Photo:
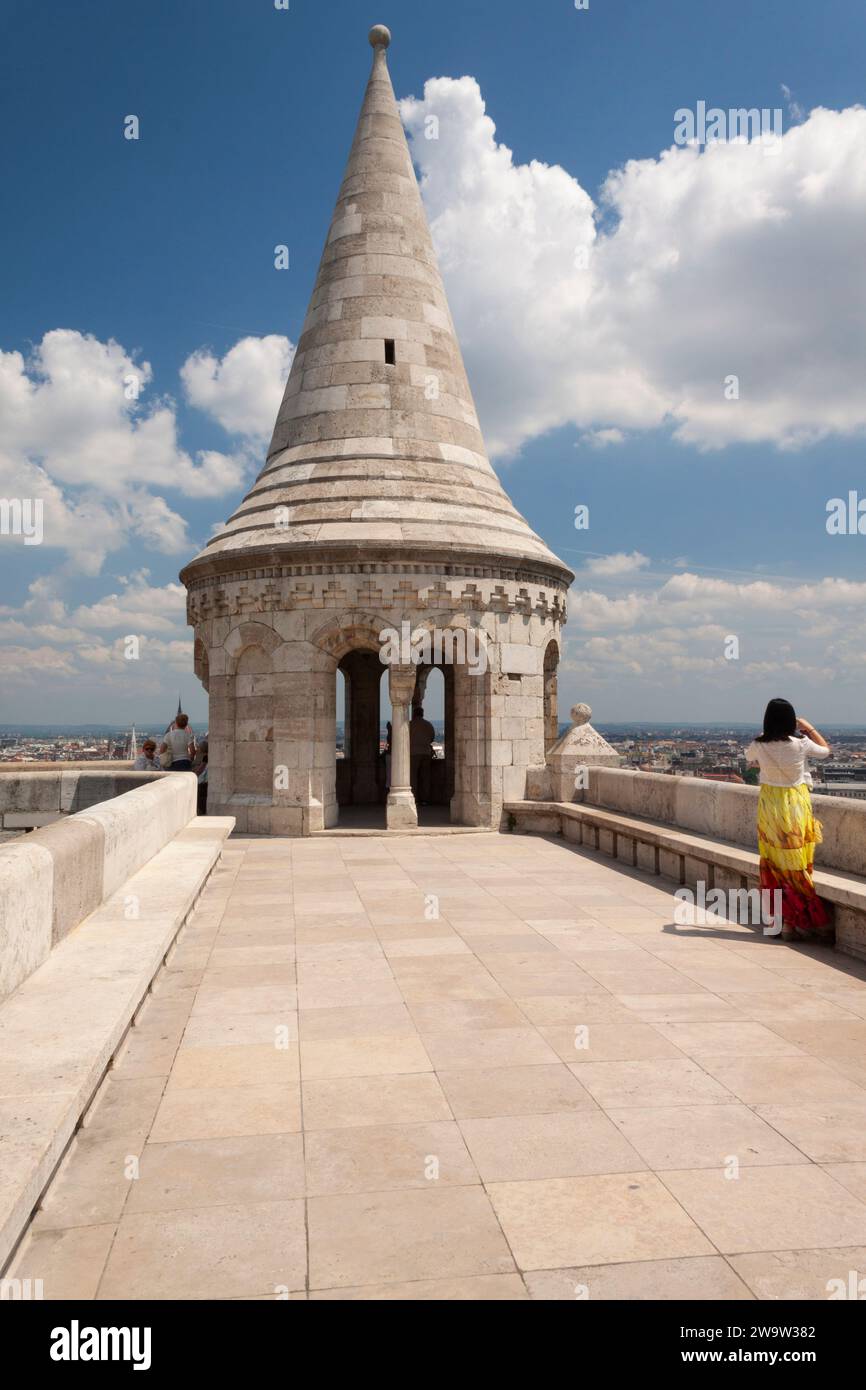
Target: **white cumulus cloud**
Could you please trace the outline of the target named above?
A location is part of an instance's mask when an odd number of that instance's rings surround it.
[[[188,402],[213,416],[228,432],[265,442],[272,431],[295,350],[288,338],[280,335],[268,335],[260,338],[246,337],[240,340],[220,360],[204,348],[192,354],[181,367],[181,374]]]
[[[866,431],[864,342],[859,328],[866,308],[866,260],[861,253],[866,211],[866,108],[817,109],[768,148],[760,141],[715,142],[704,149],[673,144],[653,159],[633,160],[609,174],[596,201],[567,170],[535,160],[521,165],[498,137],[475,78],[431,78],[421,100],[406,98],[401,108],[490,451],[507,456],[535,435],[568,424],[593,432],[597,442],[614,442],[613,432],[669,426],[679,440],[705,449],[751,440],[791,449],[834,435],[858,435]],[[438,116],[439,140],[425,139],[425,117]]]

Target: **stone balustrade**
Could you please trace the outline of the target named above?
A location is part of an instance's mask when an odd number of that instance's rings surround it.
[[[678,827],[755,849],[758,787],[733,783],[721,783],[701,778],[639,772],[627,769],[589,768],[586,789],[575,794],[577,801]],[[866,802],[814,795],[814,812],[823,824],[824,842],[817,850],[817,865],[866,876]]]
[[[167,774],[158,772],[133,772],[129,763],[102,762],[93,764],[81,763],[13,764],[0,766],[0,830],[10,832],[35,829],[115,797]]]
[[[21,835],[0,846],[0,998],[9,993],[38,968],[58,942],[155,855],[196,816],[196,779],[192,773],[93,773],[59,770],[51,772],[0,774],[0,805],[4,812],[43,825],[28,835]]]

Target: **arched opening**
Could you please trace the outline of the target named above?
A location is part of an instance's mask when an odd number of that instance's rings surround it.
[[[557,675],[559,656],[557,643],[551,639],[544,653],[543,672],[543,694],[544,742],[546,754],[559,737]]]
[[[336,790],[340,827],[385,828],[391,766],[389,668],[381,663],[380,652],[354,648],[340,659],[336,673]],[[445,664],[418,666],[412,708],[422,710],[422,722],[432,726],[432,736],[417,724],[414,734],[410,724],[411,773],[420,827],[449,824],[451,801],[455,790],[454,666]]]
[[[336,792],[341,824],[356,822],[366,825],[384,825],[385,767],[381,746],[380,685],[383,668],[378,651],[356,649],[344,654],[337,667],[337,731]],[[344,808],[357,808],[353,815],[344,814]],[[342,756],[340,756],[340,726],[342,722]]]
[[[417,674],[410,729],[411,776],[419,817],[419,824],[432,824],[449,821],[447,810],[453,790],[453,740],[448,739],[446,709],[449,705],[453,718],[453,700],[447,699],[452,685],[453,667],[437,665],[421,665]],[[428,743],[429,731],[425,726],[433,726],[432,745]]]

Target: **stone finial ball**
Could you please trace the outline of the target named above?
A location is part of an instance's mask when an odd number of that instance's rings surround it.
[[[588,723],[591,717],[592,713],[591,707],[585,703],[579,703],[572,707],[570,714],[573,725],[580,725]]]
[[[385,25],[377,24],[372,27],[369,32],[369,42],[374,48],[378,46],[385,48],[389,46],[391,39],[391,35],[390,31]]]

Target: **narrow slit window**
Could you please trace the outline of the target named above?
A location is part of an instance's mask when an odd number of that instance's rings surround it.
[[[385,363],[392,365],[396,364],[395,340],[389,339],[384,340]]]

